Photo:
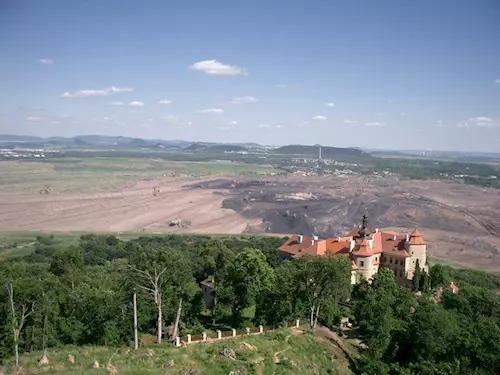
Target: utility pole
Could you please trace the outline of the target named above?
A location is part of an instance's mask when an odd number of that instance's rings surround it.
[[[134,342],[134,350],[137,350],[138,348],[138,341],[137,322],[137,296],[135,292],[134,291],[133,298],[133,314]]]

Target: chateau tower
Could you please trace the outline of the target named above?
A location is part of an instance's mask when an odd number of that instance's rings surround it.
[[[410,255],[410,270],[415,272],[416,261],[418,260],[420,268],[426,272],[428,272],[427,260],[426,245],[424,240],[417,227],[410,235],[405,244],[405,248]]]

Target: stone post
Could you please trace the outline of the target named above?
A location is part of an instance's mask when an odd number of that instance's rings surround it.
[[[300,320],[298,318],[296,321],[296,328],[299,328],[300,324]]]
[[[191,335],[189,334],[187,334],[187,344],[190,344],[191,342]]]
[[[246,334],[249,335],[250,335],[250,328],[247,327],[246,330]]]
[[[207,333],[205,332],[202,333],[203,337],[203,338],[204,343],[207,339]]]
[[[215,331],[217,332],[217,339],[221,339],[222,337],[222,332],[219,330]]]
[[[259,333],[262,334],[263,334],[264,330],[263,332],[263,326],[261,325],[259,325]]]
[[[176,347],[180,347],[181,345],[180,338],[178,335],[175,339],[175,345]]]
[[[235,337],[236,337],[236,329],[233,328],[232,331],[232,336]]]

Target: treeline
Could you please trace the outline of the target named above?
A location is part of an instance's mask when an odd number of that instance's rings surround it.
[[[140,333],[155,335],[157,340],[171,340],[176,336],[200,333],[208,329],[224,329],[258,325],[274,325],[304,317],[309,318],[311,325],[340,319],[342,313],[336,309],[337,301],[345,301],[350,295],[350,261],[342,258],[305,258],[279,266],[277,248],[284,242],[285,238],[248,236],[211,237],[205,236],[171,235],[160,237],[145,237],[124,241],[112,235],[82,235],[77,246],[61,247],[58,239],[51,236],[38,236],[34,253],[8,262],[0,262],[0,358],[11,358],[17,345],[20,353],[66,344],[85,345],[129,345],[133,337],[132,316],[132,296],[136,292],[138,304],[138,325]],[[199,283],[211,275],[215,281],[215,307],[207,311]]]
[[[498,278],[479,271],[472,272],[473,277],[469,279],[459,271],[440,265],[436,265],[431,268],[430,277],[430,285],[435,288],[446,286],[452,280],[461,287],[458,295],[444,289],[441,303],[434,302],[430,297],[430,292],[426,290],[421,297],[407,289],[397,286],[390,270],[382,269],[375,277],[371,285],[365,282],[356,286],[353,292],[353,314],[360,337],[367,347],[356,364],[356,370],[361,374],[420,375],[449,374],[453,375],[466,374],[500,374],[500,299],[497,293],[499,289],[488,289],[498,287]]]
[[[483,163],[470,163],[458,161],[439,161],[431,159],[389,158],[373,158],[373,164],[365,166],[367,172],[375,171],[382,172],[386,170],[409,179],[433,179],[459,181],[468,184],[484,187],[489,187],[500,188],[500,169],[499,167]],[[462,175],[465,177],[454,177]],[[497,176],[495,179],[490,176]]]
[[[352,368],[359,374],[418,375],[425,374],[468,374],[483,375],[500,373],[500,298],[497,294],[500,286],[500,276],[479,271],[458,270],[442,265],[431,266],[429,275],[422,273],[409,288],[396,285],[392,270],[381,268],[371,284],[365,281],[353,288],[350,283],[351,260],[342,256],[304,257],[278,264],[277,248],[285,241],[282,237],[230,236],[221,237],[174,235],[140,238],[124,241],[114,236],[82,235],[77,246],[62,248],[55,237],[38,237],[35,251],[30,255],[0,264],[0,357],[8,360],[14,356],[16,344],[20,353],[67,344],[86,345],[90,344],[111,346],[130,345],[132,338],[132,295],[137,293],[139,330],[141,334],[155,335],[157,341],[168,341],[188,333],[197,334],[207,330],[247,327],[255,325],[277,325],[297,319],[307,319],[312,329],[319,323],[337,330],[342,317],[347,315],[352,319],[355,329],[365,346]],[[211,275],[215,283],[215,307],[207,311],[199,283]],[[447,287],[451,280],[461,288],[458,295],[444,290],[438,304],[435,289]]]

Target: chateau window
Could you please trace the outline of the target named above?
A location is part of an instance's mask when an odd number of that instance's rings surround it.
[[[400,269],[399,274],[400,275],[398,276],[403,277],[403,273]]]
[[[364,267],[364,261],[360,261],[360,266],[363,267]]]
[[[400,260],[400,265],[404,265],[404,264],[403,260]]]
[[[392,258],[390,258],[390,262],[392,265]]]
[[[397,276],[397,270],[396,269],[392,270],[394,271],[394,275]]]

